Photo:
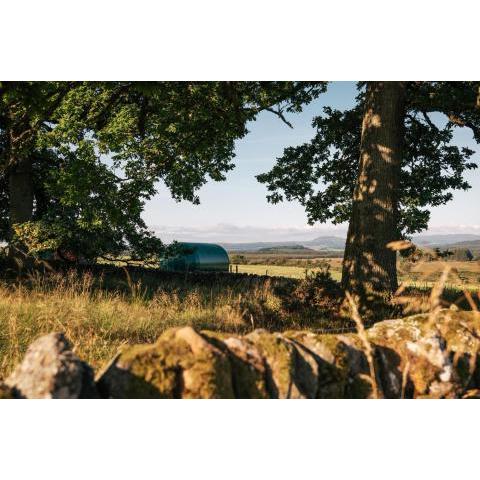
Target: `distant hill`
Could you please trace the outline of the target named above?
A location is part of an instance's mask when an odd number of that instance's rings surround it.
[[[252,242],[250,243],[220,243],[224,248],[229,251],[258,251],[265,248],[273,248],[278,247],[293,246],[298,245],[298,242]]]
[[[468,234],[439,234],[435,235],[418,235],[413,237],[413,242],[420,246],[449,246],[460,243],[468,242],[472,242],[480,241],[480,235]]]
[[[265,249],[292,249],[306,248],[320,251],[322,250],[343,251],[345,246],[345,238],[336,236],[320,236],[312,240],[296,241],[262,242],[240,243],[222,243],[222,246],[229,251],[243,251],[248,252],[261,251],[265,252]],[[480,235],[468,234],[433,234],[431,235],[418,235],[413,237],[413,242],[419,246],[432,247],[444,247],[473,248],[480,251]]]
[[[345,245],[345,239],[341,237],[329,236],[322,237],[318,237],[312,240],[300,241],[259,242],[243,243],[220,243],[227,251],[257,251],[267,248],[306,248],[316,250],[343,250]]]
[[[321,236],[309,241],[299,242],[301,245],[316,249],[328,249],[343,250],[345,246],[345,238],[341,237],[333,236]]]
[[[317,251],[313,249],[305,247],[302,245],[282,245],[284,246],[266,247],[261,248],[256,252],[263,253],[313,253]]]
[[[476,240],[464,241],[452,244],[448,244],[449,249],[450,248],[465,248],[480,249],[480,239]]]
[[[444,248],[454,252],[454,253],[458,253],[469,250],[474,256],[478,260],[480,260],[480,240],[469,240],[471,241],[457,242],[459,243],[449,244],[443,247]]]

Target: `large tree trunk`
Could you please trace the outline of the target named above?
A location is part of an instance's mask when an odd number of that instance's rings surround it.
[[[403,151],[405,104],[405,85],[401,82],[368,82],[366,96],[361,140],[359,168],[357,182],[354,192],[352,211],[347,237],[342,274],[342,287],[354,295],[363,307],[367,308],[374,301],[397,289],[396,252],[388,248],[387,244],[398,239],[398,191]]]
[[[19,242],[14,242],[14,226],[32,220],[34,203],[34,191],[32,165],[32,161],[28,157],[11,163],[8,175],[9,203],[10,231],[10,257],[20,259],[25,258],[26,254],[24,246]]]
[[[27,222],[32,219],[33,211],[33,207],[34,191],[33,184],[32,161],[27,159],[16,162],[14,166],[9,173],[9,201],[10,221],[11,225]]]

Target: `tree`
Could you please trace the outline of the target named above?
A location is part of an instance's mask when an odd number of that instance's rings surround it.
[[[20,251],[31,253],[63,247],[93,258],[100,255],[117,254],[127,249],[142,257],[161,250],[161,242],[150,233],[141,217],[144,203],[156,192],[156,183],[163,180],[175,199],[199,203],[197,191],[209,178],[220,182],[233,167],[234,142],[248,133],[247,123],[254,120],[260,111],[270,111],[286,122],[284,112],[297,111],[323,91],[325,85],[315,82],[5,82],[0,85],[0,194],[5,200],[0,211],[0,239],[7,240]]]
[[[311,142],[286,149],[271,171],[258,177],[259,181],[266,184],[269,192],[268,200],[274,204],[284,200],[297,200],[305,207],[309,223],[331,221],[335,223],[350,222],[342,274],[342,286],[355,294],[365,303],[369,295],[383,294],[395,290],[397,285],[395,254],[387,245],[427,228],[430,208],[451,201],[453,190],[471,188],[462,176],[466,170],[476,168],[476,164],[469,161],[474,152],[466,147],[460,148],[452,144],[454,129],[458,127],[470,128],[476,141],[480,143],[480,94],[478,82],[368,82],[358,84],[359,94],[352,109],[341,111],[326,107],[322,116],[315,117],[313,124],[317,131]]]
[[[391,290],[397,289],[396,252],[387,246],[398,239],[398,204],[399,184],[403,151],[403,124],[405,104],[405,85],[401,82],[369,82],[365,98],[360,147],[360,161],[358,175],[354,190],[342,272],[342,287],[364,298],[372,292],[382,291],[386,287]]]

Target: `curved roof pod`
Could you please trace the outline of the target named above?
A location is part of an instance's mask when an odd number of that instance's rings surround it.
[[[229,272],[229,259],[228,254],[224,248],[219,245],[207,243],[189,243],[179,242],[178,245],[183,252],[173,257],[165,259],[160,262],[161,268],[168,271],[208,271]]]

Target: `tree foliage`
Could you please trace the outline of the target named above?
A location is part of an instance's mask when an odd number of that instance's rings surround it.
[[[104,254],[117,254],[128,248],[139,257],[161,250],[162,244],[147,228],[142,218],[143,205],[155,194],[159,182],[163,182],[177,201],[199,202],[198,191],[207,180],[222,181],[233,166],[235,141],[246,135],[248,122],[253,121],[261,111],[270,111],[286,122],[284,113],[298,111],[326,88],[322,82],[2,82],[0,86],[0,239],[12,241],[12,233],[35,250],[62,246],[92,258]],[[34,193],[31,219],[21,225],[13,225],[8,203],[11,197],[8,178],[26,157],[32,167],[31,179]]]
[[[480,143],[480,110],[477,105],[479,92],[477,82],[407,82],[407,109],[404,125],[404,155],[400,180],[398,237],[407,236],[427,228],[430,215],[429,208],[447,203],[453,196],[453,190],[465,190],[471,187],[464,178],[464,173],[478,166],[470,160],[474,152],[469,147],[459,147],[453,144],[455,128],[467,127],[471,130],[476,141]],[[359,93],[353,108],[342,111],[327,106],[323,110],[323,114],[314,118],[313,123],[316,133],[310,142],[294,147],[287,147],[271,171],[256,177],[261,182],[267,185],[269,201],[273,203],[296,200],[305,207],[309,223],[332,221],[335,225],[350,220],[354,186],[357,179],[365,87],[364,83],[358,83]]]

